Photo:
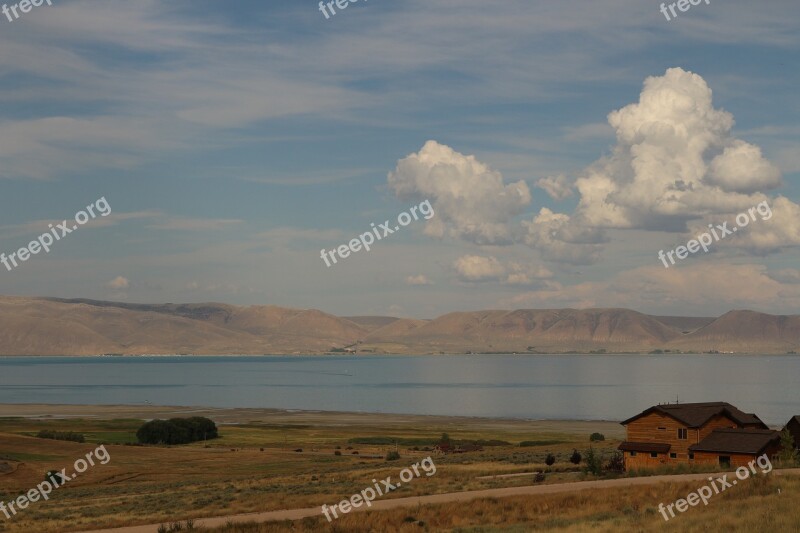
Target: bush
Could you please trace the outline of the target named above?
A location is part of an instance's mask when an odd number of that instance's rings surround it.
[[[396,451],[389,451],[387,454],[386,459],[387,461],[391,461],[398,460],[401,458],[399,453]]]
[[[570,462],[576,465],[580,464],[582,458],[581,454],[576,450],[578,449],[574,449],[572,454],[570,458]]]
[[[534,478],[534,482],[538,483],[540,482],[544,482],[545,478],[545,474],[542,472],[537,472]]]
[[[603,434],[595,432],[591,434],[589,438],[590,442],[602,441],[606,440]]]
[[[169,445],[184,444],[218,438],[218,431],[214,422],[208,418],[200,417],[193,417],[189,418],[175,418],[167,420],[152,420],[140,427],[136,434],[139,442],[146,444],[164,444]]]
[[[800,457],[794,443],[794,439],[790,431],[786,428],[784,428],[781,433],[781,443],[782,449],[779,455],[779,458],[783,466],[795,466],[800,464]]]
[[[624,472],[624,460],[623,455],[620,451],[615,451],[609,461],[606,467],[607,470],[613,472]]]
[[[335,450],[334,453],[335,456],[341,456],[342,454],[340,450]]]
[[[555,457],[552,453],[548,453],[545,459],[545,463],[547,466],[551,466],[556,462],[556,458]]]
[[[39,438],[74,442],[83,443],[85,442],[85,438],[83,434],[72,432],[62,432],[50,430],[42,430],[35,436]]]
[[[591,446],[586,453],[585,463],[586,461],[585,472],[598,476],[602,474],[602,464],[600,458],[594,451]]]
[[[63,485],[66,481],[59,471],[48,471],[45,475],[45,481],[49,482],[55,485]]]

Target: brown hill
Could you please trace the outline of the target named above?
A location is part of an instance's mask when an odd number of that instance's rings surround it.
[[[374,332],[368,336],[365,344],[378,346],[383,343],[407,343],[410,348],[421,350],[427,347],[429,351],[536,351],[595,350],[599,349],[632,351],[637,350],[650,350],[680,336],[680,332],[646,315],[628,309],[591,309],[585,310],[559,309],[553,310],[530,310],[463,312],[450,313],[413,328],[404,335],[389,335],[382,329]]]
[[[497,310],[448,313],[432,320],[401,319],[390,317],[338,317],[321,311],[265,306],[242,307],[216,303],[178,304],[133,304],[114,302],[15,297],[0,297],[0,355],[84,355],[110,353],[133,354],[230,354],[323,353],[335,348],[355,347],[360,352],[372,353],[563,352],[649,352],[654,350],[783,353],[800,349],[800,316],[779,316],[749,311],[732,311],[718,318],[652,316],[626,309],[593,309]]]
[[[800,315],[772,315],[745,310],[734,310],[723,315],[706,326],[673,342],[674,347],[691,346],[695,349],[743,352],[777,352],[796,351],[800,340]]]

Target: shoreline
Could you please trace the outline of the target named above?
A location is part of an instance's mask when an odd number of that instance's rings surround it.
[[[567,351],[561,352],[432,352],[400,353],[384,352],[378,353],[372,352],[364,353],[318,352],[286,353],[234,354],[230,353],[226,354],[70,354],[0,355],[0,361],[5,358],[89,358],[122,359],[141,358],[232,357],[252,358],[257,357],[386,357],[453,356],[497,356],[501,355],[526,356],[652,356],[700,356],[704,355],[723,356],[798,356],[800,353],[780,352],[701,352],[695,351],[666,353],[617,351],[599,352]]]
[[[581,434],[601,427],[610,434],[624,435],[624,429],[617,420],[561,420],[430,415],[304,410],[289,410],[269,408],[222,408],[190,406],[51,404],[22,403],[18,404],[1,403],[0,408],[0,419],[19,418],[34,420],[49,420],[87,418],[98,420],[107,420],[125,418],[139,419],[168,418],[188,415],[195,416],[207,416],[222,425],[234,425],[261,422],[272,424],[312,424],[319,427],[339,427],[343,425],[356,424],[383,426],[415,424],[436,424],[448,427],[523,428],[527,430],[545,429]]]

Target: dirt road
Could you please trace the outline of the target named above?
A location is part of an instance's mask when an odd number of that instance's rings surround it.
[[[359,512],[370,509],[381,510],[422,505],[469,501],[475,499],[491,497],[495,498],[522,495],[536,495],[578,491],[588,489],[601,489],[655,484],[665,482],[706,481],[710,473],[699,473],[697,474],[667,475],[607,480],[587,481],[567,483],[503,488],[391,499],[374,501],[370,508],[362,506],[352,511]],[[195,521],[195,526],[215,527],[222,526],[229,522],[264,522],[280,520],[295,520],[322,514],[320,507],[252,513],[200,519]],[[158,524],[109,529],[95,530],[86,533],[157,533]],[[800,475],[800,468],[773,471],[770,475]],[[339,502],[331,501],[327,505],[332,505]],[[721,473],[713,475],[721,476]]]

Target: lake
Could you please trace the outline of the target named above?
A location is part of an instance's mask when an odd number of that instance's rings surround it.
[[[0,403],[109,404],[240,407],[543,419],[622,420],[656,403],[727,401],[748,412],[754,412],[770,425],[784,424],[791,416],[800,414],[800,356],[698,355],[439,355],[435,356],[249,356],[191,357],[0,357]]]

